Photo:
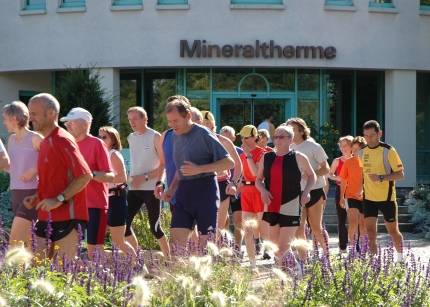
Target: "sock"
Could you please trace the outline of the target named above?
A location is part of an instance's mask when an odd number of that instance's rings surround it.
[[[397,253],[397,260],[398,262],[403,261],[403,253]]]
[[[256,262],[254,261],[250,261],[250,267],[251,269],[255,269],[256,267]]]

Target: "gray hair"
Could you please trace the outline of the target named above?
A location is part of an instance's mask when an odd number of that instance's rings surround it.
[[[203,116],[201,111],[195,107],[190,107],[190,111],[192,116],[192,121],[194,122],[201,121],[203,120]]]
[[[289,138],[293,138],[294,136],[294,132],[292,127],[290,126],[285,125],[281,125],[277,127],[276,130],[277,131],[281,130],[286,132],[286,133]]]
[[[2,113],[6,116],[8,116],[11,120],[14,116],[16,118],[19,129],[20,128],[28,127],[29,123],[29,111],[27,107],[23,102],[19,101],[15,101],[10,104],[6,104],[2,110]]]
[[[235,135],[235,131],[233,127],[229,126],[225,126],[220,129],[220,133],[231,133],[234,137]]]
[[[60,105],[57,99],[52,95],[48,93],[42,93],[34,96],[30,99],[29,103],[36,99],[41,99],[44,101],[46,108],[46,110],[51,109],[53,109],[58,117],[60,110]]]

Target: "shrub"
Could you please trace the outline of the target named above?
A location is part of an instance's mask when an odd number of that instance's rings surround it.
[[[409,194],[404,204],[408,206],[408,212],[413,214],[413,218],[411,220],[412,223],[414,223],[414,233],[423,233],[426,239],[430,239],[430,186],[426,185],[417,185]]]

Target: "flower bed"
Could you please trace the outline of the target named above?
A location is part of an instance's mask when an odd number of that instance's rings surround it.
[[[425,238],[430,240],[430,186],[426,185],[418,185],[415,189],[410,192],[404,204],[408,206],[408,212],[413,214],[413,217],[411,221],[414,225],[414,232],[424,234]]]

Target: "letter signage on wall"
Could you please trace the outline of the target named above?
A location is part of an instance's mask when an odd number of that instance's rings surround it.
[[[206,58],[219,57],[230,57],[259,58],[260,56],[264,58],[283,58],[321,58],[332,59],[336,57],[336,47],[330,46],[325,48],[321,46],[296,46],[288,45],[284,47],[275,44],[274,40],[270,40],[269,44],[256,40],[255,45],[215,45],[210,45],[206,44],[206,40],[194,40],[192,44],[189,44],[187,40],[180,40],[180,57],[195,57],[193,56]]]

